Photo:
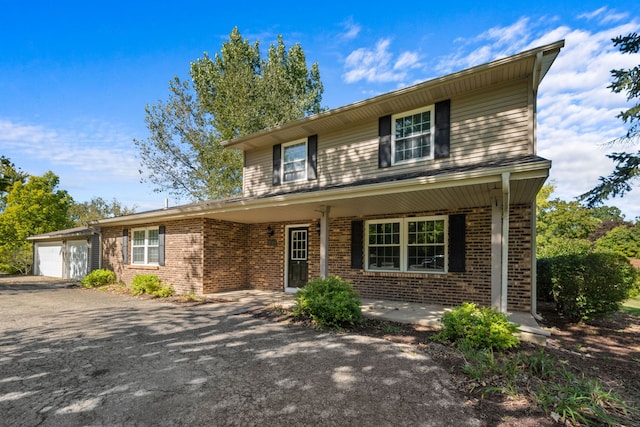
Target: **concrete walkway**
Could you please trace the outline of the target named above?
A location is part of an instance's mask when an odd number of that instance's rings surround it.
[[[440,305],[412,303],[377,299],[361,299],[361,306],[362,312],[365,317],[383,320],[434,327],[439,327],[441,317],[451,308]],[[289,308],[295,304],[295,295],[291,293],[264,291],[260,290],[241,290],[207,295],[208,298],[220,299],[224,301],[235,301],[249,303],[255,303],[257,307],[267,305]],[[551,334],[547,331],[542,329],[530,313],[520,312],[509,313],[510,320],[520,325],[520,338],[524,341],[545,345],[547,339]]]

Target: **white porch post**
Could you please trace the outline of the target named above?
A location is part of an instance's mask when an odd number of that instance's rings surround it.
[[[509,229],[510,219],[509,215],[510,195],[510,173],[506,172],[502,174],[502,258],[501,281],[501,305],[500,310],[505,313],[507,312],[508,280],[508,264],[509,246],[508,242],[509,238]]]
[[[491,210],[491,306],[497,310],[501,309],[502,300],[501,296],[502,286],[501,282],[502,268],[502,203],[500,190],[496,189],[491,198],[492,203]]]
[[[324,206],[321,212],[320,227],[320,278],[325,278],[329,275],[328,257],[329,235],[329,218],[330,206]]]
[[[506,313],[507,309],[508,283],[509,227],[510,219],[509,215],[510,195],[510,173],[503,173],[501,177],[502,183],[502,187],[494,192],[492,198],[491,236],[491,305],[499,311]]]

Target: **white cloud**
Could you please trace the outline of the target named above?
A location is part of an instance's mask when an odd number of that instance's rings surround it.
[[[136,150],[130,135],[117,127],[107,123],[96,121],[71,122],[68,127],[63,129],[49,128],[43,125],[13,121],[0,117],[0,145],[3,155],[7,157],[20,169],[32,175],[40,175],[50,170],[60,177],[60,188],[68,191],[78,201],[87,201],[96,195],[108,199],[115,198],[129,207],[135,205],[140,208],[159,207],[161,202],[150,202],[150,188],[140,183],[139,164]],[[152,199],[160,199],[165,196],[155,195]]]
[[[628,18],[628,13],[619,13],[614,10],[609,11],[607,7],[602,7],[596,10],[578,15],[578,18],[589,20],[593,20],[595,18],[599,18],[598,22],[603,25],[610,24],[621,21]]]
[[[361,26],[354,22],[352,18],[350,18],[342,24],[345,30],[341,35],[341,38],[349,40],[356,38],[359,34],[361,30]]]
[[[367,48],[360,48],[355,50],[349,54],[345,61],[345,69],[347,70],[343,75],[344,82],[353,83],[363,80],[376,83],[401,82],[406,78],[410,69],[415,68],[419,66],[419,53],[409,51],[401,52],[394,60],[394,55],[389,50],[391,43],[391,39],[382,39],[377,42],[375,47],[371,49]]]
[[[618,68],[630,68],[640,63],[640,54],[622,54],[613,46],[611,38],[637,31],[639,23],[636,19],[620,21],[625,15],[603,8],[581,15],[577,24],[558,24],[556,19],[547,17],[532,19],[524,17],[509,25],[493,27],[473,37],[455,40],[455,49],[448,55],[435,61],[434,71],[444,74],[484,63],[522,51],[564,39],[566,44],[540,86],[538,98],[538,154],[553,161],[551,176],[556,185],[555,197],[571,200],[597,185],[599,177],[608,175],[615,166],[605,155],[615,151],[629,150],[629,147],[609,146],[605,143],[625,133],[624,123],[615,116],[631,106],[624,94],[614,94],[608,87],[611,80],[610,70]],[[391,67],[394,57],[390,50],[389,39],[379,42],[375,49],[359,49],[350,55],[345,79],[349,82],[365,79],[370,82],[416,80],[412,74],[413,65],[419,65],[419,56],[397,55],[397,63],[403,62],[402,73]],[[631,219],[640,216],[640,188],[636,188],[624,198],[609,200],[604,203],[617,206]]]

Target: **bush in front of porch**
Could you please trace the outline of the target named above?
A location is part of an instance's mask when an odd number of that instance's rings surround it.
[[[296,296],[296,304],[293,309],[293,315],[298,316],[309,317],[317,325],[321,327],[338,327],[360,324],[362,320],[359,296],[350,283],[342,280],[336,276],[325,278],[312,279],[304,288],[298,290]]]

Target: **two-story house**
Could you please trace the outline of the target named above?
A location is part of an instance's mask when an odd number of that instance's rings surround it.
[[[182,293],[204,294],[243,289],[294,291],[313,277],[336,275],[351,282],[363,297],[449,305],[470,301],[508,311],[535,311],[535,196],[547,178],[551,162],[536,155],[536,97],[540,83],[565,42],[561,41],[534,49],[226,142],[225,147],[244,151],[243,197],[184,205],[97,221],[101,230],[102,266],[114,271],[127,284],[137,273],[156,274]]]

